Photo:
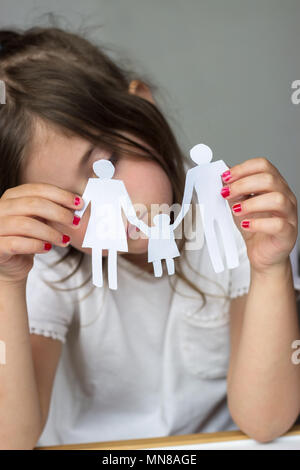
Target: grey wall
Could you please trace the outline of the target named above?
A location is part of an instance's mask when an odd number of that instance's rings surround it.
[[[48,24],[40,15],[48,11],[62,16],[61,24],[76,28],[80,25],[103,25],[89,37],[116,47],[120,57],[124,55],[137,65],[137,71],[149,76],[159,85],[160,91],[155,95],[185,150],[200,142],[206,143],[213,149],[215,159],[223,158],[230,167],[254,156],[265,156],[276,165],[300,200],[300,165],[299,160],[300,138],[299,128],[300,118],[300,106],[291,103],[291,83],[295,80],[300,80],[300,54],[298,50],[299,36],[300,0],[294,0],[91,0],[34,1],[0,0],[0,27],[8,25],[26,27],[36,24]]]

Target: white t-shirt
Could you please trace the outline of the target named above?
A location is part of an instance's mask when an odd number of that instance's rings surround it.
[[[50,269],[46,265],[65,253],[65,249],[57,247],[48,253],[36,255],[27,282],[27,306],[30,332],[56,338],[64,343],[54,382],[47,423],[36,446],[132,439],[238,429],[230,415],[227,405],[226,379],[229,362],[230,343],[229,328],[229,300],[207,296],[207,303],[201,310],[202,298],[178,278],[175,292],[170,288],[170,279],[177,275],[156,278],[118,255],[118,290],[109,290],[105,276],[103,288],[94,287],[91,280],[83,289],[68,291],[56,291],[46,285],[41,279],[56,280],[71,272],[71,268],[62,264]],[[222,245],[221,246],[225,269],[222,273],[214,273],[205,243],[200,250],[185,252],[198,275],[184,263],[185,273],[206,293],[227,294],[232,298],[247,293],[250,285],[250,265],[244,240],[238,229],[234,226],[238,245],[240,264],[236,269],[227,270]],[[82,265],[75,275],[63,284],[56,284],[58,288],[77,286],[86,280],[91,272],[91,257],[86,254]]]

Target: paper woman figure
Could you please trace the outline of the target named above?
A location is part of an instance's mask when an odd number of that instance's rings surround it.
[[[82,196],[82,198],[85,203],[83,209],[74,212],[81,218],[91,201],[91,212],[88,225],[82,245],[82,247],[88,247],[92,248],[92,263],[93,285],[100,287],[103,285],[102,261],[102,250],[108,250],[108,280],[109,288],[113,289],[117,289],[117,251],[128,251],[127,237],[122,217],[122,208],[128,220],[135,226],[138,221],[135,211],[124,184],[122,180],[112,179],[115,169],[113,164],[109,160],[101,159],[93,163],[93,169],[98,178],[89,178],[87,185]]]
[[[211,163],[213,155],[211,149],[207,146],[203,144],[199,144],[190,149],[190,157],[198,165],[188,170],[186,177],[185,187],[181,210],[177,217],[183,218],[189,209],[194,188],[195,189],[200,207],[206,243],[212,264],[214,269],[217,273],[224,270],[222,258],[215,231],[215,222],[217,223],[220,230],[224,248],[227,265],[229,269],[236,268],[239,264],[238,252],[234,236],[234,230],[237,229],[228,203],[221,195],[222,183],[221,174],[225,171],[229,169],[222,159]]]
[[[176,244],[174,236],[174,230],[179,224],[181,220],[178,216],[176,223],[170,224],[170,218],[168,214],[156,214],[153,219],[154,226],[150,227],[142,221],[138,220],[137,226],[146,234],[149,239],[148,246],[148,262],[153,262],[154,273],[155,277],[162,277],[162,259],[165,259],[168,273],[170,275],[174,274],[175,270],[174,265],[174,257],[180,256],[180,253]]]

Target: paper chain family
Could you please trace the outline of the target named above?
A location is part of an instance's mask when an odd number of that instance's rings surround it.
[[[221,174],[229,169],[222,159],[211,163],[213,156],[212,151],[206,144],[197,144],[190,151],[190,157],[197,165],[187,171],[184,194],[180,212],[172,225],[168,214],[156,214],[153,219],[154,226],[149,226],[138,218],[123,181],[116,179],[112,179],[115,170],[114,166],[109,160],[101,159],[94,162],[93,169],[98,178],[90,178],[82,196],[85,206],[80,210],[74,212],[81,218],[91,201],[91,212],[89,221],[82,246],[92,248],[92,266],[93,284],[98,287],[103,286],[102,262],[102,250],[108,250],[108,284],[110,289],[117,289],[117,251],[128,252],[127,236],[122,217],[122,208],[129,222],[137,227],[149,238],[148,245],[148,261],[153,263],[154,275],[159,278],[162,274],[162,259],[166,261],[167,270],[169,275],[174,274],[174,258],[180,255],[174,236],[174,231],[184,218],[189,209],[194,189],[195,189],[200,207],[205,240],[213,267],[216,273],[224,270],[222,258],[215,231],[214,222],[218,223],[224,248],[227,265],[229,269],[236,268],[239,264],[238,252],[234,236],[234,229],[235,225],[228,202],[221,195],[222,183]]]

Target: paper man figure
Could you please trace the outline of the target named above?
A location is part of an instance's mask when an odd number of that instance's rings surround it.
[[[181,218],[177,217],[176,223],[170,224],[170,216],[167,214],[158,214],[153,217],[154,226],[150,227],[141,220],[138,223],[139,228],[146,234],[149,239],[148,246],[148,262],[153,262],[154,273],[155,277],[162,277],[162,259],[165,259],[168,273],[170,275],[175,273],[173,257],[181,256],[176,244],[174,236],[174,231],[181,221]]]
[[[227,265],[229,269],[236,268],[239,264],[238,252],[235,241],[234,234],[235,225],[228,202],[220,194],[222,187],[221,173],[229,169],[222,159],[211,163],[213,155],[211,149],[204,144],[197,144],[190,151],[191,158],[198,166],[189,169],[187,173],[184,193],[181,210],[178,216],[181,220],[188,211],[192,197],[193,189],[195,189],[200,206],[203,222],[204,234],[213,268],[217,273],[223,271],[224,267],[221,254],[216,235],[214,223],[218,224],[223,242]]]
[[[108,249],[108,280],[109,288],[113,289],[117,289],[117,251],[128,251],[127,237],[122,217],[122,208],[128,220],[134,225],[138,226],[139,220],[136,216],[135,211],[124,184],[122,180],[112,179],[115,169],[113,164],[109,160],[101,159],[93,163],[93,169],[98,178],[89,178],[87,185],[82,196],[85,204],[83,209],[74,212],[81,218],[91,201],[91,213],[88,225],[82,245],[82,247],[88,247],[92,248],[92,263],[93,285],[100,287],[103,285],[102,261],[102,250]]]

